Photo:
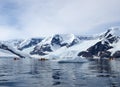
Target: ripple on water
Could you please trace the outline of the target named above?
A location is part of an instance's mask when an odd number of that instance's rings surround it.
[[[120,75],[120,72],[118,69],[120,69],[120,67],[115,68],[117,67],[115,66],[120,66],[120,62],[118,60],[116,65],[115,61],[111,62],[106,60],[98,60],[90,61],[87,63],[60,63],[49,61],[39,61],[36,59],[23,59],[16,61],[15,61],[11,58],[6,58],[8,59],[2,58],[0,58],[0,87],[96,87],[97,84],[97,87],[118,87],[120,86],[119,84],[120,76],[118,78],[118,75]]]

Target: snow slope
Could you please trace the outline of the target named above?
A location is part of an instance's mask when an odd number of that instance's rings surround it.
[[[113,27],[109,29],[105,32],[101,34],[98,42],[92,46],[87,49],[88,50],[84,50],[78,54],[80,55],[78,56],[92,57],[96,56],[101,57],[108,57],[106,58],[114,57],[118,57],[116,58],[120,57],[120,47],[119,49],[120,45],[119,47],[120,41],[120,28],[118,27]]]
[[[30,39],[26,39],[20,42],[22,43],[18,44],[17,48],[20,50],[22,50],[26,49],[30,47],[30,48],[36,45],[41,42],[43,38],[28,38]]]
[[[110,46],[114,47],[109,50],[112,54],[111,54],[112,56],[115,52],[120,50],[120,27],[113,27],[111,28],[104,34],[106,40],[107,37],[107,39],[114,38],[115,41],[113,43],[109,43],[110,45]]]
[[[44,39],[38,44],[37,45],[31,53],[32,54],[44,55],[48,55],[48,54],[57,50],[60,49],[60,48],[65,46],[69,48],[71,46],[79,43],[80,41],[75,35],[71,34],[57,34],[49,37],[47,37]]]
[[[0,49],[0,57],[16,57],[18,56],[6,50]]]
[[[110,46],[113,46],[113,48],[109,50],[112,54],[110,55],[113,55],[116,51],[120,51],[120,41],[116,42],[118,43],[114,43]]]
[[[33,38],[24,40],[17,45],[19,46],[17,46],[19,50],[15,49],[13,45],[12,48],[9,44],[1,43],[4,44],[8,48],[14,52],[12,53],[16,53],[25,56],[30,56],[40,58],[44,57],[45,58],[58,60],[56,59],[73,59],[77,57],[80,52],[85,51],[87,53],[89,53],[94,56],[99,56],[99,53],[103,53],[105,54],[109,52],[112,56],[116,51],[120,51],[120,33],[120,28],[118,27],[113,27],[109,29],[101,34],[94,37],[91,37],[77,36],[73,34],[56,34],[52,36],[44,38],[45,39],[37,38]]]
[[[59,58],[63,58],[66,57],[64,58],[71,57],[72,58],[77,56],[77,54],[81,51],[86,50],[90,47],[92,46],[100,40],[98,39],[94,40],[92,40],[84,41],[71,47],[67,48],[68,47],[63,47],[49,54],[52,58],[52,55],[54,58],[54,56],[58,58],[61,57]],[[89,43],[89,44],[88,45],[88,43]]]
[[[22,58],[29,57],[31,57],[29,55],[25,54],[22,52],[13,47],[7,43],[5,43],[1,42],[0,45],[0,49],[7,51],[9,51],[9,52],[18,56]]]

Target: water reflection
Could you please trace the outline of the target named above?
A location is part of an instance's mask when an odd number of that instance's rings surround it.
[[[120,62],[117,60],[113,60],[111,61],[107,59],[103,59],[99,60],[93,60],[95,61],[90,63],[93,63],[91,67],[90,65],[89,68],[91,71],[92,72],[95,74],[96,74],[97,77],[102,78],[104,78],[109,81],[104,81],[106,82],[108,86],[113,87],[119,87],[120,85],[120,81],[119,83],[120,77],[120,68],[118,68],[116,67],[120,65],[120,64],[116,62]],[[105,79],[101,79],[103,80]]]
[[[52,75],[53,81],[53,85],[60,85],[61,83],[61,81],[60,81],[62,73],[61,72],[59,69],[53,69],[52,72],[53,72]]]
[[[93,60],[95,61],[90,63],[94,63],[90,65],[92,66],[89,66],[90,71],[91,70],[95,70],[92,72],[97,73],[99,74],[96,76],[103,77],[109,77],[111,73],[111,68],[110,61],[106,59],[102,59],[98,60]]]
[[[6,58],[8,59],[2,58],[0,60],[0,87],[96,87],[97,84],[97,87],[119,87],[120,78],[119,76],[120,70],[119,72],[120,67],[117,67],[116,69],[116,65],[120,66],[120,62],[118,60],[116,64],[116,61],[100,60],[96,60],[81,64],[82,63],[64,63],[60,64],[56,62],[48,61],[39,61],[36,59],[23,59],[15,61],[11,58]]]

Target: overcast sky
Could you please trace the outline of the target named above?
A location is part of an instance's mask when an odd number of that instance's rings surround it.
[[[120,0],[0,0],[0,40],[5,40],[19,38],[39,37],[43,36],[47,36],[52,35],[56,33],[70,33],[82,35],[88,34],[92,34],[96,33],[101,32],[112,26],[120,26]]]

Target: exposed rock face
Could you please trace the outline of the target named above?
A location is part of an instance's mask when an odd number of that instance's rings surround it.
[[[109,29],[106,33],[101,36],[101,39],[103,39],[107,41],[107,42],[113,44],[111,43],[115,43],[119,41],[120,37],[119,35],[120,35],[120,34],[117,34],[120,32],[120,29],[116,28],[114,29]]]
[[[99,57],[104,58],[104,57],[109,58],[111,57],[111,52],[107,51],[103,51],[99,53]]]
[[[80,56],[88,58],[93,58],[93,55],[89,52],[83,51],[79,53],[78,56]]]
[[[54,51],[64,46],[69,47],[73,46],[74,45],[79,43],[79,40],[75,35],[71,34],[56,34],[56,35],[49,37],[46,38],[39,43],[41,44],[39,44],[35,47],[33,51],[32,51],[29,53],[33,55],[34,54],[42,55],[46,55],[49,54],[49,53]]]
[[[93,55],[98,56],[99,51],[100,52],[104,52],[107,51],[107,50],[112,48],[107,42],[103,44],[102,43],[101,41],[97,43],[91,47],[86,50],[91,53]]]
[[[80,56],[88,58],[93,58],[94,56],[101,57],[107,57],[107,58],[111,57],[120,58],[120,45],[119,47],[120,41],[120,29],[116,28],[112,29],[110,29],[106,32],[105,32],[100,35],[96,37],[86,37],[78,36],[71,34],[56,34],[52,36],[44,38],[34,38],[23,40],[21,40],[13,42],[13,45],[10,45],[10,48],[9,45],[10,42],[3,43],[2,41],[0,44],[0,48],[11,52],[14,54],[18,55],[20,57],[24,57],[24,56],[15,50],[13,49],[11,49],[11,46],[14,46],[15,49],[18,48],[19,50],[20,51],[25,53],[29,55],[29,54],[36,55],[46,55],[55,56],[58,55],[67,56],[65,55],[74,56],[72,55],[76,56],[76,52],[77,54],[79,50],[83,50],[80,52],[79,52],[78,56]],[[89,43],[88,39],[89,41],[90,39],[90,45]],[[2,43],[4,44],[1,44]],[[82,49],[79,49],[80,48]],[[55,55],[54,54],[55,52]]]
[[[112,57],[115,58],[120,58],[120,50],[118,51],[116,51],[113,55]]]
[[[44,52],[52,52],[51,46],[48,44],[47,44],[40,46],[36,46],[32,52],[29,53],[33,55],[34,54],[44,55],[46,55],[48,54]]]
[[[74,45],[79,43],[79,40],[77,39],[75,39],[71,42],[73,43],[71,43],[67,46],[70,47]]]
[[[74,37],[76,38],[70,37],[74,39],[73,40],[69,42],[64,42],[65,38],[64,37],[59,35],[60,34],[57,34],[52,38],[51,43],[52,46],[57,45],[62,46],[60,47],[65,46],[69,47],[74,45],[75,44],[79,43],[78,37],[77,39],[74,35]],[[70,38],[69,37],[69,39],[70,39]]]
[[[98,56],[102,58],[105,58],[103,57],[107,58],[111,58],[111,52],[107,51],[102,51],[98,53]],[[93,58],[94,55],[89,52],[83,51],[79,53],[78,56],[80,56],[88,58]]]
[[[26,57],[12,49],[8,46],[4,44],[0,44],[0,49],[3,49],[9,51],[14,54],[20,57],[20,58],[24,58]]]
[[[51,41],[51,45],[54,45],[52,46],[57,45],[62,45],[61,42],[63,40],[61,36],[60,38],[60,34],[59,36],[58,34],[54,36]]]
[[[18,46],[19,51],[20,50],[24,50],[25,49],[33,46],[36,45],[42,41],[42,39],[40,38],[30,38],[32,39],[23,40]]]
[[[110,51],[107,50],[114,48],[114,45],[111,44],[115,44],[119,42],[120,40],[120,34],[119,33],[120,29],[116,28],[114,29],[109,29],[108,31],[101,35],[99,39],[101,40],[97,42],[97,43],[90,47],[85,51],[79,53],[78,56],[82,56],[80,55],[84,56],[88,55],[88,53],[92,55],[92,56],[105,57],[109,58],[110,57],[120,58],[120,51],[116,51],[112,56]]]

